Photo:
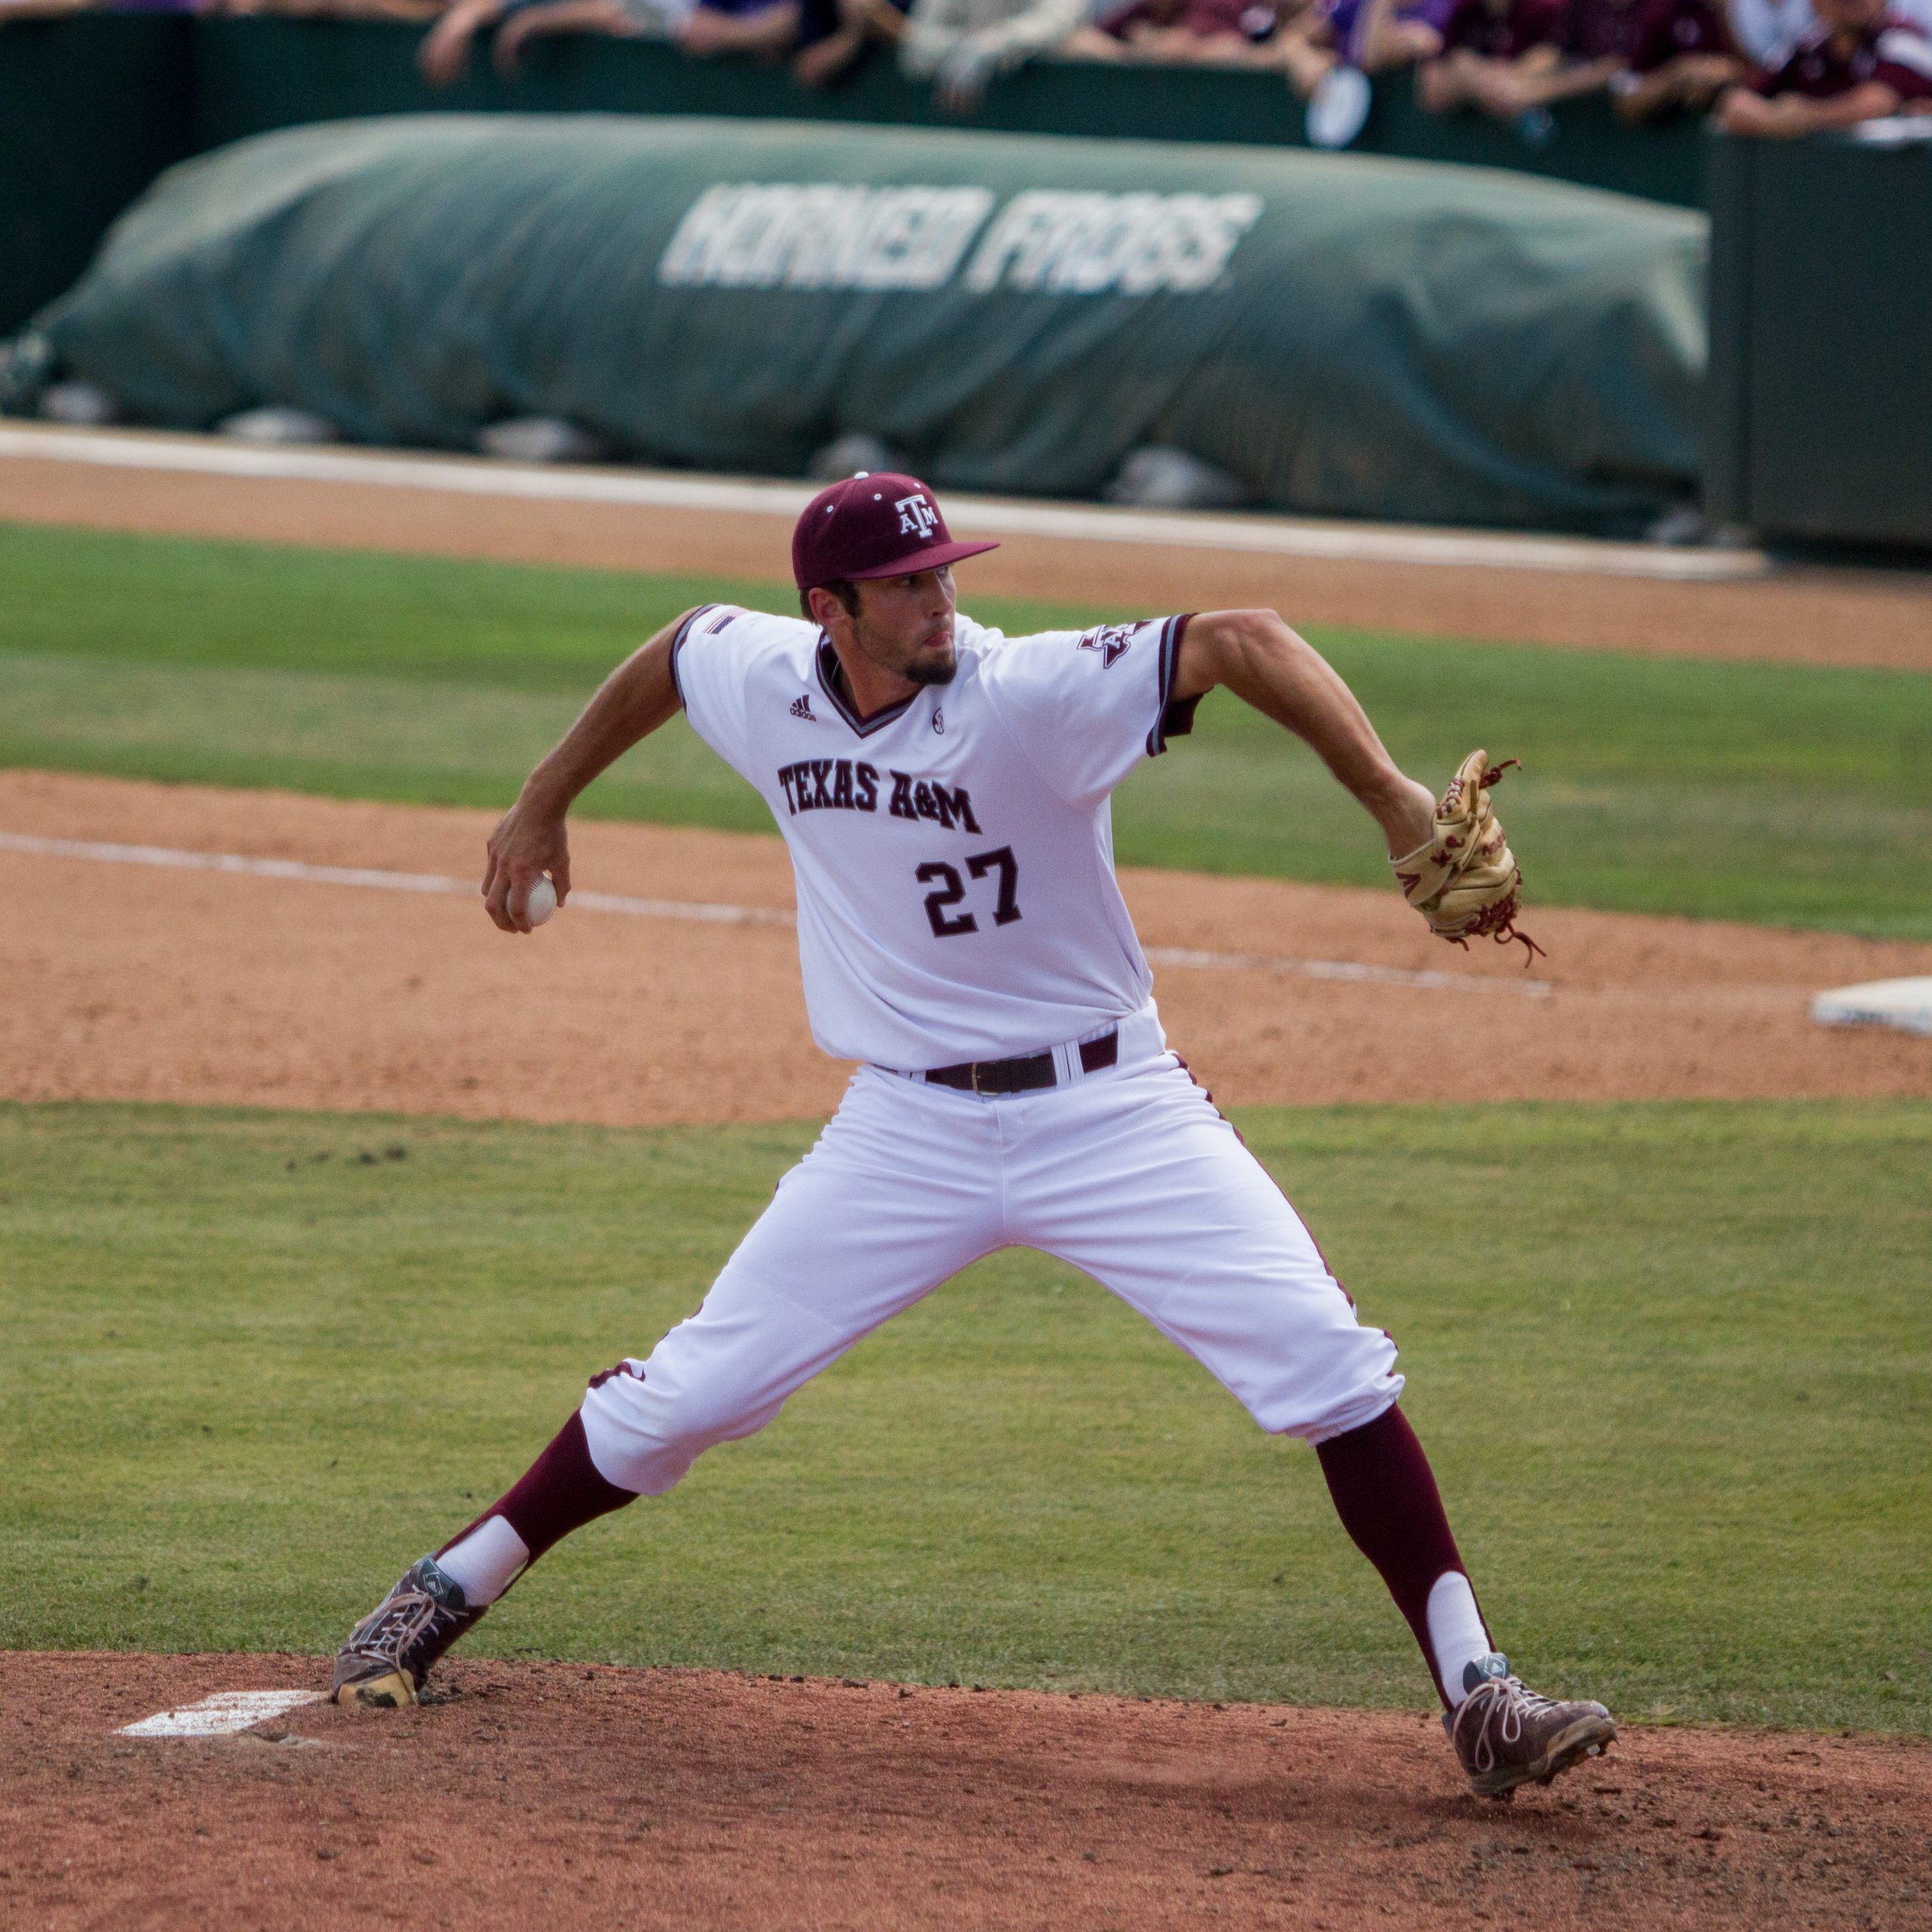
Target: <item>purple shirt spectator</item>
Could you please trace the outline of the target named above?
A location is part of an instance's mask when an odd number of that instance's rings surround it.
[[[1365,50],[1362,44],[1367,26],[1369,11],[1367,0],[1321,0],[1321,10],[1328,20],[1336,47],[1347,64],[1364,65]],[[1460,0],[1398,0],[1394,14],[1398,21],[1421,23],[1446,38],[1448,26]]]

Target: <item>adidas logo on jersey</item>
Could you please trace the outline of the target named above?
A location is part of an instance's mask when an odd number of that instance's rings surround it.
[[[789,707],[789,714],[793,717],[813,722],[818,721],[811,709],[809,694],[804,694],[796,699]]]

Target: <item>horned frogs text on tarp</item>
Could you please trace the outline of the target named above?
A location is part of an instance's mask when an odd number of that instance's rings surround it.
[[[992,214],[997,196],[983,186],[871,186],[805,183],[740,183],[712,186],[688,209],[659,263],[658,280],[663,286],[840,291],[939,291],[959,278],[968,291],[1134,294],[1201,292],[1218,284],[1238,242],[1262,211],[1262,198],[1252,193],[1158,193],[1025,190]]]

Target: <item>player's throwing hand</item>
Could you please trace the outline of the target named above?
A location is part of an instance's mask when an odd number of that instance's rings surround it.
[[[556,906],[565,903],[570,888],[570,862],[565,820],[562,810],[552,810],[526,793],[502,820],[487,841],[488,860],[481,890],[488,915],[500,928],[510,933],[529,933],[540,921],[531,916],[530,893],[546,873],[555,889]]]

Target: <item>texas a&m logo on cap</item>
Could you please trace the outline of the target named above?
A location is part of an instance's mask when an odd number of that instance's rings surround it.
[[[937,515],[924,492],[915,492],[896,500],[894,506],[899,515],[899,531],[923,540],[931,537],[937,527]]]

